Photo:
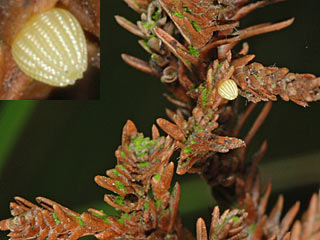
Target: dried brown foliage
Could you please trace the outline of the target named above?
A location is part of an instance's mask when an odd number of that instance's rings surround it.
[[[24,25],[27,20],[34,15],[48,10],[56,6],[67,9],[77,18],[88,36],[87,40],[88,56],[90,66],[100,68],[100,0],[31,0],[29,1],[21,0],[15,1],[2,1],[0,8],[0,94],[0,100],[46,99],[54,87],[37,81],[31,81],[31,78],[21,71],[12,57],[10,48],[14,37]]]
[[[266,67],[258,63],[249,63],[255,55],[248,55],[248,46],[245,42],[240,53],[231,53],[232,49],[239,41],[255,35],[282,29],[292,24],[293,19],[274,24],[261,24],[243,29],[236,29],[240,19],[255,9],[280,0],[251,2],[244,0],[124,0],[130,7],[141,15],[141,20],[135,24],[117,15],[116,20],[121,26],[143,39],[138,43],[151,55],[149,62],[124,54],[123,59],[130,65],[145,72],[159,77],[173,94],[165,96],[178,107],[176,111],[166,110],[170,121],[160,117],[156,122],[168,136],[160,136],[157,126],[152,126],[152,139],[143,136],[129,120],[123,128],[122,141],[116,152],[117,164],[114,169],[108,170],[105,176],[96,176],[95,180],[98,185],[116,194],[106,194],[104,200],[119,211],[120,216],[108,216],[103,212],[93,209],[81,214],[76,213],[48,199],[38,197],[39,207],[21,198],[16,198],[17,203],[10,204],[13,217],[0,222],[0,230],[11,230],[9,236],[13,239],[35,238],[40,239],[75,239],[81,236],[92,235],[99,239],[195,239],[182,225],[178,209],[180,198],[180,187],[178,183],[170,190],[174,169],[172,154],[177,150],[180,154],[176,170],[177,174],[198,173],[212,188],[212,192],[219,206],[214,207],[209,233],[203,219],[199,218],[196,225],[198,240],[217,239],[221,240],[226,239],[233,240],[248,239],[257,240],[320,239],[320,195],[313,195],[309,207],[301,221],[296,221],[290,233],[290,228],[299,209],[299,203],[294,204],[281,218],[284,200],[280,195],[270,214],[266,211],[271,189],[271,182],[262,193],[258,165],[266,150],[268,144],[264,142],[254,156],[246,156],[246,148],[250,143],[270,111],[273,101],[277,100],[276,94],[286,101],[290,100],[302,106],[319,98],[319,79],[310,74],[291,74],[286,68]],[[239,98],[231,102],[219,95],[218,90],[221,83],[227,79],[232,79],[236,84],[241,95],[252,102],[243,112],[239,112]],[[267,101],[245,137],[241,139],[239,135],[241,129],[259,101]],[[219,207],[228,208],[221,216]]]
[[[197,240],[220,239],[245,239],[248,235],[246,229],[246,225],[245,221],[247,217],[247,213],[242,210],[235,209],[231,211],[227,209],[220,217],[219,211],[219,207],[215,207],[212,213],[212,217],[209,235],[207,232],[205,223],[203,219],[199,218],[196,225],[197,231]]]

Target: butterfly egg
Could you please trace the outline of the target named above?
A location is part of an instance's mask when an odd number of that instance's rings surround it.
[[[220,96],[228,100],[234,100],[238,95],[238,88],[236,84],[233,80],[229,79],[228,79],[221,82],[218,87],[218,92]]]
[[[14,59],[21,70],[26,74],[34,79],[48,84],[54,86],[64,86],[74,84],[76,80],[82,78],[84,72],[87,68],[87,51],[86,40],[82,29],[76,18],[66,10],[58,8],[54,8],[50,10],[31,17],[26,23],[22,29],[15,37],[11,47],[11,51]]]

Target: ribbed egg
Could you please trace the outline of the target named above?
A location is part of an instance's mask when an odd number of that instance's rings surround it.
[[[238,95],[238,88],[236,84],[233,80],[229,79],[228,79],[221,82],[218,87],[218,92],[220,96],[228,100],[234,100]]]
[[[55,86],[64,86],[74,84],[76,80],[82,78],[84,72],[87,68],[87,53],[86,40],[82,29],[76,18],[69,12],[63,9],[58,8],[54,8],[50,10],[34,16],[28,21],[14,39],[11,48],[13,57],[20,69],[29,76],[36,80]]]

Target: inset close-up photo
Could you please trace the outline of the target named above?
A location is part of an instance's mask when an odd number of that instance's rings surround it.
[[[99,99],[100,81],[100,0],[89,0],[85,1],[79,0],[11,0],[0,2],[0,100],[34,100],[57,99],[65,100],[88,99]]]

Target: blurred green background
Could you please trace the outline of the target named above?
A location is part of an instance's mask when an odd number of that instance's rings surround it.
[[[113,15],[119,14],[135,22],[139,17],[120,0],[101,1],[102,31],[102,65],[100,101],[40,101],[0,102],[0,219],[9,217],[9,202],[16,196],[22,196],[31,201],[38,196],[45,196],[77,211],[82,211],[89,207],[105,208],[102,195],[107,191],[97,186],[93,180],[95,175],[104,175],[106,170],[115,166],[114,151],[120,143],[121,131],[127,119],[133,120],[140,131],[149,136],[152,125],[157,117],[165,117],[165,107],[174,108],[161,96],[166,90],[158,79],[139,72],[126,65],[120,58],[121,52],[147,59],[147,55],[137,43],[138,38],[125,31],[115,23]],[[320,103],[311,103],[309,107],[303,108],[292,103],[276,101],[271,112],[249,148],[249,153],[253,153],[264,139],[268,139],[268,150],[261,163],[260,168],[264,181],[272,180],[273,192],[269,207],[274,203],[279,193],[285,196],[285,208],[289,208],[296,200],[302,201],[302,209],[306,207],[312,193],[318,191],[320,180]],[[284,30],[259,36],[249,39],[250,53],[256,53],[256,61],[269,65],[285,66],[295,72],[309,72],[320,76],[320,41],[319,16],[320,1],[312,0],[301,1],[291,0],[260,9],[251,14],[243,20],[240,27],[261,23],[281,21],[293,16],[297,19],[292,26]],[[208,218],[214,202],[206,185],[196,174],[176,177],[182,186],[182,192],[180,208],[184,224],[194,231],[196,219],[201,216]],[[8,239],[1,232],[0,239]],[[258,114],[256,110],[250,121]],[[259,104],[258,110],[264,104]]]

